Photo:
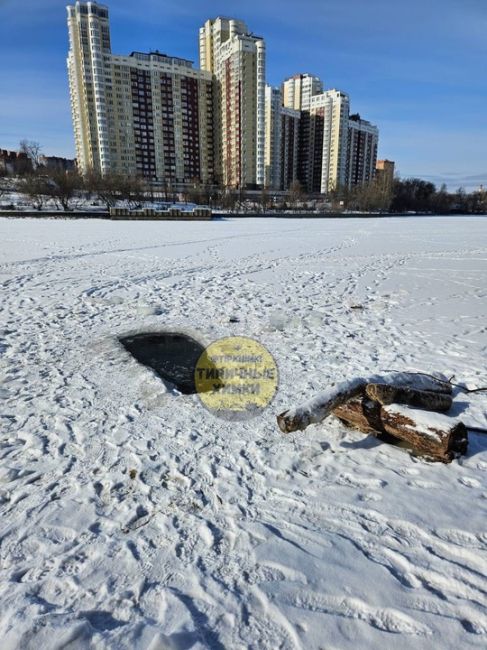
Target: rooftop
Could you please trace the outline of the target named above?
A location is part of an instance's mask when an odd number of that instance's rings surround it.
[[[190,60],[179,57],[170,56],[157,50],[146,53],[136,51],[132,51],[129,56],[141,60],[152,61],[157,60],[174,63],[188,67],[192,67],[194,62]]]

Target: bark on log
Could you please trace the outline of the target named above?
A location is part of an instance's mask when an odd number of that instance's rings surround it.
[[[326,418],[335,408],[354,397],[363,394],[367,381],[363,378],[357,378],[351,381],[343,382],[332,387],[320,394],[315,398],[295,408],[290,409],[282,413],[277,416],[277,421],[281,431],[287,433],[299,430],[303,430],[310,424],[319,422]]]
[[[357,428],[366,433],[380,437],[384,434],[388,434],[397,439],[407,442],[416,453],[427,456],[433,460],[449,463],[458,454],[465,454],[468,444],[468,435],[466,427],[460,422],[454,420],[444,415],[427,413],[419,410],[397,405],[385,406],[366,398],[351,400],[333,410],[333,414],[344,422]]]
[[[441,375],[437,378],[432,375],[412,372],[394,372],[383,376],[382,380],[379,378],[371,379],[369,383],[382,383],[389,384],[400,387],[406,387],[418,390],[428,391],[440,393],[452,394],[452,385],[447,378]]]
[[[432,411],[445,412],[451,408],[452,404],[452,398],[449,394],[431,391],[419,390],[413,388],[373,383],[366,386],[365,391],[367,396],[383,405],[399,404],[403,404]]]
[[[366,385],[370,383],[386,384],[398,387],[407,387],[419,390],[428,390],[440,393],[451,393],[452,387],[448,382],[430,376],[407,372],[401,373],[394,372],[386,375],[373,375],[367,378],[359,377],[347,382],[343,382],[329,388],[307,402],[283,412],[276,417],[280,430],[286,433],[304,429],[311,424],[320,422],[328,416],[334,408],[344,403],[353,397],[364,394]]]

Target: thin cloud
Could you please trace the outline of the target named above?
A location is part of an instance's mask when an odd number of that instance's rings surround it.
[[[432,182],[438,187],[446,184],[448,191],[454,191],[461,187],[468,191],[473,191],[477,190],[482,186],[487,188],[487,172],[484,174],[480,174],[472,176],[467,175],[455,174],[401,174],[402,178],[418,176],[425,180]]]

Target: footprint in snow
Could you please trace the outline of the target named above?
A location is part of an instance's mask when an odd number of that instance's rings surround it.
[[[349,474],[344,473],[338,476],[335,482],[340,485],[357,488],[382,488],[386,486],[387,482],[383,480],[379,479],[367,478],[363,478],[355,477]]]
[[[461,530],[455,529],[439,529],[434,532],[439,538],[451,543],[465,548],[484,549],[487,545],[487,533],[480,533],[476,534]]]
[[[469,477],[462,477],[458,479],[458,482],[465,486],[470,488],[474,488],[481,487],[481,483],[477,479]]]
[[[382,500],[382,498],[379,494],[375,493],[364,493],[366,494],[362,494],[358,495],[358,499],[363,502],[377,502]]]
[[[402,468],[397,472],[401,475],[406,476],[416,476],[420,474],[419,470],[415,468]]]
[[[414,480],[406,482],[408,483],[406,484],[411,487],[416,487],[422,489],[433,489],[438,487],[438,484],[430,481]]]

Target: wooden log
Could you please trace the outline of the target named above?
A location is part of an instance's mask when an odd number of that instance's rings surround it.
[[[466,453],[468,443],[468,433],[464,424],[445,415],[436,413],[430,413],[420,410],[398,405],[385,406],[367,398],[351,399],[333,410],[333,414],[344,422],[357,428],[366,433],[380,437],[384,434],[388,434],[397,439],[407,442],[417,454],[425,455],[433,460],[448,463],[457,455]]]
[[[432,411],[445,412],[451,408],[452,404],[452,396],[446,393],[422,390],[418,390],[413,388],[383,384],[372,383],[367,385],[365,389],[366,395],[371,399],[378,402],[383,405],[399,404],[403,404]]]
[[[278,415],[277,420],[279,427],[283,432],[287,433],[299,430],[303,430],[310,424],[319,422],[326,418],[335,408],[354,397],[363,393],[367,383],[364,378],[356,378],[355,380],[340,383],[332,387],[321,393],[315,398],[295,408],[290,409]]]
[[[369,383],[383,383],[401,387],[410,388],[418,390],[449,394],[452,394],[452,385],[447,378],[441,375],[435,376],[418,372],[393,372],[385,375],[381,378],[371,379]]]
[[[359,377],[350,381],[342,382],[325,390],[314,398],[296,407],[287,410],[277,416],[278,427],[286,433],[304,429],[311,424],[320,422],[330,414],[332,410],[350,399],[359,395],[364,394],[366,385],[371,383],[386,384],[392,384],[398,387],[407,387],[419,390],[428,390],[441,393],[451,393],[451,386],[447,381],[430,376],[416,373],[406,372],[402,373],[392,373],[384,375],[373,375],[367,378]]]

